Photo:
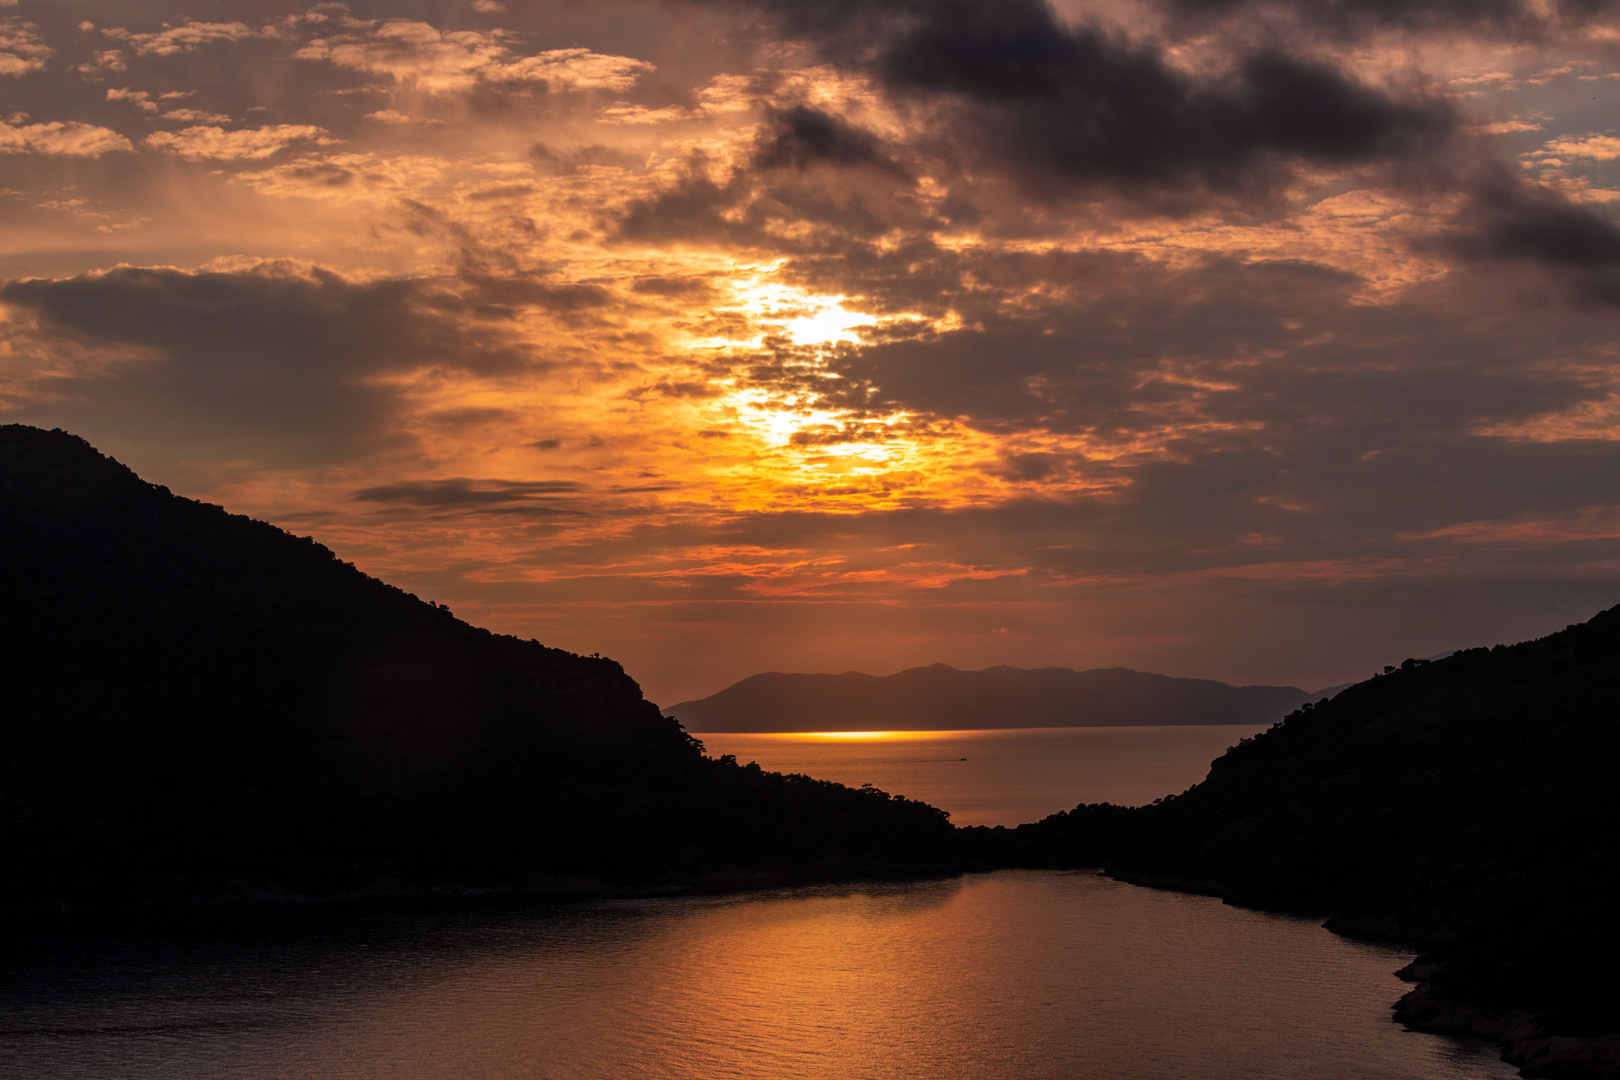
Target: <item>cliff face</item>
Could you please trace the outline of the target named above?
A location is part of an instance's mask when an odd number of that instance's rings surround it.
[[[642,883],[738,870],[788,871],[826,863],[859,867],[930,856],[951,832],[943,814],[919,804],[710,761],[612,660],[583,657],[468,626],[444,610],[364,575],[316,543],[146,483],[75,436],[13,425],[0,429],[0,748],[0,849],[6,862],[0,901],[217,895],[247,888],[313,892],[382,886],[518,884],[569,875]]]
[[[1528,1010],[1547,1036],[1582,1036],[1620,1031],[1620,994],[1611,975],[1620,961],[1620,927],[1614,917],[1620,872],[1620,607],[1546,638],[1507,647],[1463,651],[1431,663],[1414,661],[1302,711],[1215,761],[1207,779],[1184,794],[1139,811],[1087,806],[1019,830],[1027,851],[1101,863],[1131,878],[1188,885],[1258,906],[1327,914],[1334,929],[1430,941],[1423,999],[1477,1010]]]
[[[693,731],[748,732],[824,730],[889,730],[1262,723],[1276,720],[1312,697],[1295,687],[1253,686],[1236,687],[1210,680],[1177,678],[1119,668],[1074,671],[1066,668],[1020,669],[1002,666],[972,672],[937,664],[880,677],[854,672],[839,674],[762,674],[745,679],[708,698],[681,703],[666,710]]]

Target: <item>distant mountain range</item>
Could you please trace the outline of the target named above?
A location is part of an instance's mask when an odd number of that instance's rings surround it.
[[[760,674],[743,680],[711,696],[675,705],[663,711],[694,732],[739,732],[965,729],[1172,725],[1231,725],[1275,722],[1306,702],[1330,696],[1342,686],[1314,695],[1293,686],[1233,686],[1219,681],[1171,677],[1119,668],[1076,671],[1065,668],[1024,669],[1002,666],[971,672],[938,663],[881,677],[850,671],[842,674]]]

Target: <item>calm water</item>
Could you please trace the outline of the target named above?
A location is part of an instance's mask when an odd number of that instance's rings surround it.
[[[858,786],[868,782],[885,791],[923,800],[948,811],[957,825],[1016,825],[1088,802],[1140,805],[1184,790],[1206,777],[1210,762],[1240,740],[1265,729],[1266,725],[1020,729],[965,731],[761,734],[697,733],[711,755],[733,754],[742,762],[756,761],[769,770],[801,773]]]
[[[1387,1018],[1403,985],[1391,974],[1409,954],[1340,939],[1308,921],[1235,910],[1213,900],[1131,887],[1087,873],[1004,872],[939,882],[794,890],[744,897],[619,901],[544,908],[502,906],[407,912],[296,910],[204,914],[212,925],[86,934],[39,944],[0,967],[0,1076],[36,1078],[355,1080],[359,1078],[602,1078],[914,1080],[1223,1080],[1443,1080],[1514,1076],[1486,1047],[1404,1031]]]

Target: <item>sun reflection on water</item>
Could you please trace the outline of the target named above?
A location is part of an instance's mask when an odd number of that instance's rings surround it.
[[[932,741],[962,738],[976,733],[962,730],[876,730],[872,731],[841,731],[774,733],[773,737],[783,741],[824,742],[857,741],[863,742],[884,741]]]

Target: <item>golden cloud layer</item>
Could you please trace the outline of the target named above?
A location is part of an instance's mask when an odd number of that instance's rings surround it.
[[[1559,596],[1595,597],[1615,583],[1617,551],[1598,490],[1617,476],[1613,321],[1620,298],[1620,231],[1602,214],[1620,146],[1590,101],[1617,102],[1597,23],[1550,15],[1537,41],[1449,23],[1347,26],[1304,4],[1259,48],[1245,7],[1192,33],[1175,5],[1133,16],[1002,4],[966,30],[874,6],[860,27],[761,2],[740,35],[734,13],[693,5],[401,13],[326,6],[265,23],[191,21],[176,9],[124,27],[122,8],[74,25],[25,0],[0,26],[0,71],[19,103],[0,127],[6,231],[0,405],[10,418],[74,427],[170,486],[316,534],[347,557],[496,626],[623,657],[673,699],[765,666],[1120,662],[1196,674],[1331,682],[1384,657],[1369,610],[1418,604],[1410,652],[1446,647],[1481,609],[1480,582],[1559,580]],[[1317,660],[1334,620],[1356,629],[1333,664]],[[1514,627],[1542,627],[1547,605],[1513,598]],[[1016,50],[1043,41],[1040,65]]]

